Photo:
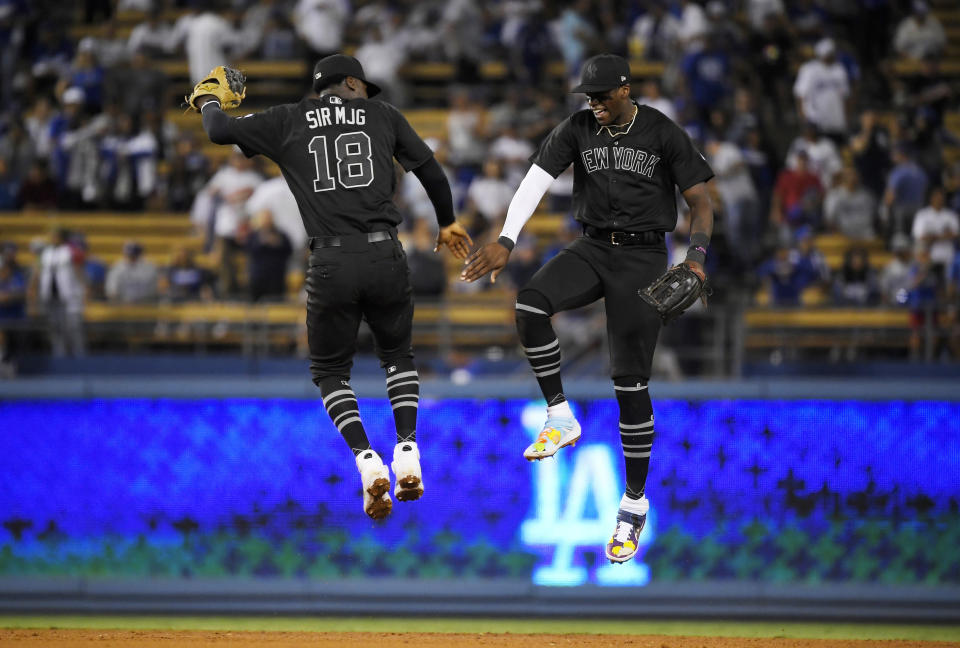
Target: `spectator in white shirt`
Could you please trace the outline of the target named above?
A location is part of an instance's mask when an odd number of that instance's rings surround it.
[[[126,242],[123,247],[123,256],[110,269],[107,275],[105,290],[107,298],[111,301],[125,303],[151,302],[156,300],[158,296],[158,270],[154,264],[142,257],[143,249],[139,243],[131,240]]]
[[[738,259],[741,270],[749,270],[759,254],[759,221],[760,207],[757,192],[745,160],[739,150],[734,144],[713,139],[709,141],[706,146],[710,165],[715,174],[715,187],[721,198],[723,210],[723,230],[729,247]]]
[[[48,328],[53,355],[59,357],[69,354],[81,357],[85,352],[83,321],[86,291],[84,279],[82,256],[69,242],[69,233],[65,230],[58,230],[52,234],[51,244],[43,248],[39,255],[39,269],[37,273],[37,292],[42,307],[48,319]]]
[[[488,230],[497,228],[505,215],[513,196],[513,189],[503,178],[502,167],[496,160],[490,159],[483,165],[483,175],[474,179],[468,188],[465,210],[471,233],[475,237],[480,236]]]
[[[214,243],[219,260],[218,292],[221,297],[237,296],[237,279],[234,259],[240,248],[240,242],[247,228],[248,215],[245,208],[246,202],[264,179],[253,167],[254,163],[237,149],[232,153],[228,163],[213,176],[197,197],[192,210],[192,219]]]
[[[132,56],[133,52],[142,51],[154,57],[164,56],[170,53],[173,38],[171,26],[162,20],[162,13],[159,8],[152,8],[149,12],[145,21],[138,24],[131,31],[127,44],[128,56]]]
[[[284,232],[290,241],[295,253],[293,258],[298,259],[306,246],[307,237],[298,205],[282,174],[258,184],[245,205],[246,213],[252,216],[264,211],[269,211],[273,222],[278,229]]]
[[[818,128],[813,123],[807,123],[804,127],[802,133],[792,142],[787,154],[786,165],[792,169],[797,169],[797,157],[801,151],[807,154],[809,170],[817,175],[823,187],[827,189],[833,186],[837,174],[843,167],[842,160],[832,140],[819,134]]]
[[[423,186],[414,174],[402,174],[398,196],[398,202],[403,209],[417,221],[425,220],[436,236],[438,226],[435,217],[435,211],[432,203]],[[454,170],[448,163],[449,152],[446,143],[436,138],[426,138],[425,141],[434,153],[434,157],[440,165],[450,184],[454,207],[459,207],[463,202],[466,189],[465,185],[457,180]]]
[[[883,268],[880,278],[880,290],[882,298],[885,304],[903,306],[907,303],[908,293],[912,286],[911,266],[912,248],[910,238],[902,232],[897,232],[891,239],[890,249],[894,256]]]
[[[491,143],[488,155],[500,162],[503,167],[505,179],[514,189],[519,186],[529,167],[529,158],[536,151],[531,143],[526,139],[520,136],[517,122],[507,123],[500,131],[500,134]]]
[[[957,213],[945,207],[945,193],[943,187],[938,186],[931,189],[928,206],[918,211],[915,216],[912,228],[912,235],[915,242],[924,244],[929,250],[931,261],[935,266],[940,266],[940,271],[944,272],[951,267],[954,258],[956,245],[960,234],[960,220]]]
[[[877,212],[877,199],[868,189],[861,184],[856,169],[847,166],[842,173],[842,180],[839,185],[828,190],[824,200],[824,213],[827,226],[833,230],[838,231],[849,238],[857,240],[869,240],[876,237],[874,223]]]
[[[118,66],[126,62],[130,56],[129,41],[117,36],[117,24],[114,18],[103,23],[100,35],[96,37],[89,36],[80,41],[78,48],[83,47],[85,41],[89,43],[97,61],[107,69]]]
[[[681,0],[682,11],[681,9],[679,36],[682,46],[687,53],[698,51],[702,49],[710,27],[704,8],[694,0]]]
[[[451,163],[457,166],[466,166],[479,168],[486,154],[486,148],[484,138],[486,127],[486,115],[484,109],[479,103],[472,99],[468,90],[462,88],[455,91],[451,97],[450,108],[447,114],[447,135]]]
[[[143,118],[139,132],[134,132],[133,118],[127,114],[121,114],[115,121],[112,129],[103,136],[100,143],[100,168],[101,180],[104,184],[101,191],[113,208],[134,210],[141,209],[144,203],[156,190],[158,178],[159,143],[156,136]]]
[[[659,2],[654,2],[649,4],[647,13],[637,18],[632,27],[629,38],[631,51],[648,60],[656,60],[661,61],[678,59],[681,50],[676,46],[680,38],[681,22]]]
[[[899,23],[894,37],[894,47],[898,54],[907,58],[915,60],[922,60],[928,56],[935,56],[941,54],[946,46],[947,41],[944,29],[938,19],[930,13],[926,2],[918,0],[913,3],[913,12]]]
[[[407,59],[406,35],[398,29],[387,29],[381,24],[376,24],[366,35],[364,42],[355,52],[355,57],[361,62],[367,78],[381,87],[384,92],[383,100],[398,106],[405,106],[406,100],[403,86],[399,77],[399,70]]]
[[[847,122],[847,105],[850,95],[850,86],[846,69],[835,58],[835,45],[832,39],[826,38],[819,41],[814,48],[816,59],[805,62],[800,68],[793,89],[794,95],[798,102],[798,113],[806,120],[813,123],[825,134],[833,138],[846,140]]]
[[[195,15],[186,15],[178,21],[171,38],[171,47],[176,48],[182,39],[188,60],[191,82],[196,83],[203,79],[214,67],[221,65],[228,65],[251,47],[256,47],[256,42],[251,43],[248,35],[239,25],[240,13],[231,10],[222,16],[212,12],[205,12]]]
[[[293,23],[298,34],[310,50],[309,54],[313,62],[329,54],[340,52],[345,28],[350,15],[350,6],[347,0],[298,0],[293,10]]]
[[[751,28],[755,31],[760,31],[767,16],[774,16],[777,21],[781,20],[786,16],[783,0],[745,0],[746,10]]]
[[[663,96],[661,91],[660,84],[656,79],[647,79],[641,86],[642,95],[637,98],[637,103],[649,106],[657,110],[673,121],[676,121],[676,110],[672,101],[668,98]]]

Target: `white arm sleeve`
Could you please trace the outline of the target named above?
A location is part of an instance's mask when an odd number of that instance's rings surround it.
[[[533,164],[519,186],[508,208],[505,222],[500,235],[509,238],[513,243],[517,241],[520,231],[531,216],[554,179],[545,169]]]

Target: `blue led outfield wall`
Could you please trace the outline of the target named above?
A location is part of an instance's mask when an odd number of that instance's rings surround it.
[[[317,400],[90,400],[0,402],[0,575],[47,575],[217,577],[527,577],[539,584],[643,584],[650,581],[726,579],[777,582],[856,582],[960,584],[960,404],[935,402],[741,401],[656,401],[656,441],[647,491],[653,507],[637,561],[616,567],[603,561],[602,546],[611,532],[623,481],[615,401],[576,402],[585,437],[555,459],[529,465],[520,454],[542,425],[542,403],[517,400],[423,400],[419,436],[423,454],[426,494],[419,503],[395,503],[393,515],[379,524],[362,514],[358,477],[351,457]],[[392,450],[392,414],[386,400],[364,400],[360,407],[375,447],[386,455]]]

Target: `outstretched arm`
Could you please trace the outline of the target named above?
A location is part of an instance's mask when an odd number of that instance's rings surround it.
[[[701,182],[684,191],[683,195],[691,210],[691,224],[690,245],[684,263],[700,275],[705,276],[703,267],[713,228],[713,205],[706,183]]]
[[[197,102],[200,106],[200,110],[202,117],[202,124],[211,141],[216,144],[230,144],[237,143],[235,139],[231,138],[230,128],[231,120],[221,108],[220,103],[213,95],[206,95],[199,98]]]
[[[229,116],[225,111],[238,104],[240,100],[229,100],[222,106],[219,96],[207,93],[197,96],[194,101],[202,115],[202,124],[211,141],[216,144],[237,144],[248,158],[260,153],[276,161],[285,138],[286,127],[284,110],[273,108],[257,113],[251,113],[239,118]]]
[[[435,209],[439,230],[435,252],[439,251],[441,246],[447,246],[457,259],[465,259],[473,242],[462,225],[456,222],[454,215],[452,195],[448,180],[442,168],[435,158],[430,158],[427,162],[414,169],[413,173],[418,177]]]
[[[465,262],[465,267],[460,276],[463,281],[472,282],[491,272],[491,282],[494,283],[501,270],[505,266],[522,228],[532,215],[549,186],[555,178],[538,165],[533,164],[518,188],[509,206],[503,228],[497,242],[487,244],[472,254]]]

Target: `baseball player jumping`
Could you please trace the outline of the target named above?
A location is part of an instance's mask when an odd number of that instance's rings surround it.
[[[353,451],[362,482],[364,511],[373,519],[384,519],[392,509],[389,472],[378,454],[371,447],[360,418],[357,400],[349,382],[359,324],[365,318],[373,333],[377,354],[386,373],[386,384],[398,435],[391,465],[396,479],[395,496],[400,501],[418,500],[424,490],[416,436],[419,384],[411,343],[413,302],[406,257],[395,230],[402,217],[392,200],[397,180],[394,159],[419,178],[434,206],[440,228],[436,250],[445,245],[459,258],[466,258],[472,241],[454,217],[451,191],[445,175],[431,151],[394,106],[371,99],[380,89],[366,79],[360,62],[346,55],[332,55],[317,62],[313,74],[313,95],[293,104],[280,105],[242,118],[229,118],[222,109],[237,106],[245,95],[244,77],[238,71],[219,67],[197,85],[187,102],[202,113],[203,126],[214,144],[237,144],[246,155],[262,154],[276,162],[296,198],[312,250],[306,275],[308,340],[313,381],[319,387],[327,413]]]
[[[581,82],[572,92],[586,94],[589,108],[572,114],[554,129],[531,158],[532,165],[513,198],[499,240],[484,246],[468,257],[460,278],[471,283],[491,271],[493,282],[507,262],[518,235],[554,179],[570,164],[574,164],[573,212],[584,234],[540,269],[516,297],[516,320],[520,340],[548,406],[546,421],[538,438],[523,453],[529,461],[547,458],[581,438],[581,429],[564,395],[560,373],[561,349],[550,319],[557,312],[578,308],[605,297],[611,372],[620,413],[619,427],[625,463],[626,487],[619,506],[615,530],[604,552],[612,562],[625,562],[634,556],[649,506],[644,492],[654,434],[654,416],[647,386],[661,319],[678,314],[669,308],[659,311],[637,294],[658,280],[668,264],[664,233],[676,228],[675,186],[679,188],[692,211],[691,244],[683,264],[672,270],[681,280],[663,282],[665,302],[682,301],[685,307],[699,295],[704,277],[703,265],[713,226],[713,210],[706,183],[714,174],[685,132],[656,109],[636,104],[630,97],[630,70],[626,59],[606,53],[589,59],[583,66]]]

